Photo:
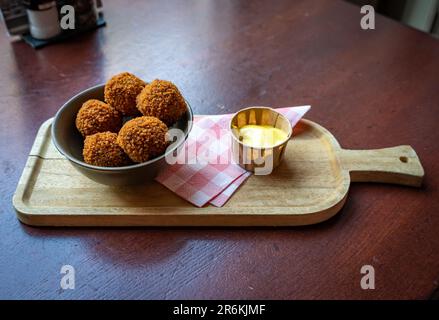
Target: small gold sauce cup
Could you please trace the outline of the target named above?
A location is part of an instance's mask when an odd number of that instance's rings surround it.
[[[283,115],[271,108],[267,107],[250,107],[238,111],[232,118],[230,122],[229,128],[231,132],[232,140],[232,154],[233,160],[246,170],[253,172],[257,175],[268,175],[281,163],[288,143],[292,135],[292,127],[290,121]],[[240,129],[247,125],[251,125],[268,126],[282,130],[286,135],[285,139],[269,147],[257,147],[245,144],[242,140],[242,136],[240,133]]]

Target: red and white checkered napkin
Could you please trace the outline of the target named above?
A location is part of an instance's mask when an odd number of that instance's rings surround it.
[[[157,176],[156,180],[175,193],[198,207],[202,207],[208,203],[218,207],[222,207],[239,187],[251,174],[232,161],[230,133],[228,127],[232,114],[211,116],[195,116],[192,130],[184,146],[176,158],[176,163],[169,165]],[[310,106],[301,106],[276,109],[290,120],[293,127],[310,108]]]

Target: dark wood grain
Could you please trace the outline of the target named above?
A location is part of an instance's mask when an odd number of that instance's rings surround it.
[[[429,298],[439,285],[439,129],[439,40],[378,16],[374,32],[360,30],[360,9],[345,2],[324,0],[280,1],[140,1],[104,1],[108,26],[70,41],[36,51],[23,43],[10,43],[1,24],[0,31],[0,298],[273,298],[286,299],[309,298],[397,299],[402,298]],[[66,99],[83,89],[106,80],[111,75],[126,69],[146,79],[161,78],[175,81],[198,114],[228,113],[249,105],[285,106],[310,104],[314,107],[307,117],[329,128],[345,148],[378,148],[409,143],[417,151],[426,171],[425,183],[421,189],[385,185],[353,184],[346,205],[337,217],[316,226],[280,229],[164,229],[154,228],[132,229],[68,229],[34,228],[23,225],[16,219],[11,199],[36,132],[42,122],[53,115]],[[60,290],[60,268],[64,263],[76,267],[76,290]],[[366,264],[374,265],[376,273],[376,290],[363,291],[360,287],[360,267]]]

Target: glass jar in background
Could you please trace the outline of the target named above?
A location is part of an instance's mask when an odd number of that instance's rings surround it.
[[[62,31],[60,27],[60,23],[57,5],[57,2],[52,0],[25,0],[23,2],[26,8],[27,15],[29,20],[29,27],[31,35],[36,39],[45,40],[59,35]]]

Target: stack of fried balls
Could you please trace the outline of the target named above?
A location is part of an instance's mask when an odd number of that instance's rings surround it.
[[[131,73],[124,72],[114,76],[106,83],[104,91],[104,102],[93,99],[86,101],[79,110],[76,119],[76,127],[85,139],[83,151],[83,157],[85,162],[92,165],[106,167],[118,167],[147,161],[164,153],[168,145],[166,138],[168,127],[176,122],[186,113],[187,107],[184,99],[176,86],[171,82],[157,79],[148,84]]]

